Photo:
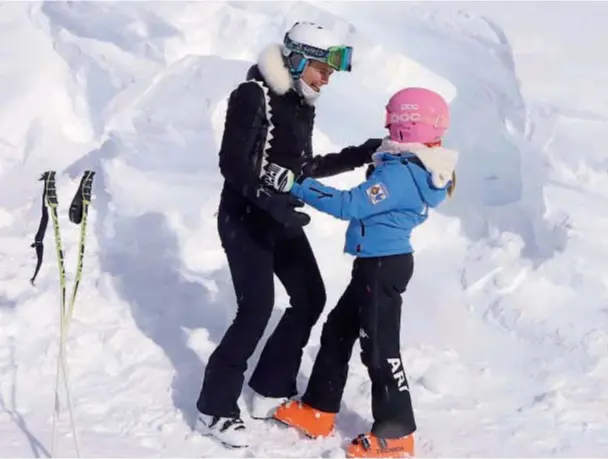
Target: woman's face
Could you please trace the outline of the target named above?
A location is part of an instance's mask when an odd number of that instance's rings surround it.
[[[329,83],[329,80],[334,71],[328,64],[319,61],[309,60],[303,73],[300,78],[313,89],[318,92],[320,91],[321,87]]]

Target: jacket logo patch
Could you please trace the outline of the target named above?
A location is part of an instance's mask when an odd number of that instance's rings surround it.
[[[368,188],[366,192],[372,204],[377,204],[384,200],[388,197],[388,193],[385,186],[381,183],[378,183]]]

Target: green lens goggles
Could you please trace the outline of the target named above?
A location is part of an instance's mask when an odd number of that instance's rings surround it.
[[[338,71],[346,71],[350,72],[352,67],[351,63],[353,48],[349,46],[336,46],[328,49],[326,61],[329,66]]]
[[[351,71],[351,63],[353,48],[349,46],[332,46],[326,50],[300,43],[295,42],[289,38],[286,33],[284,40],[284,44],[286,48],[297,53],[303,54],[306,58],[316,60],[327,63],[332,68],[338,71]]]

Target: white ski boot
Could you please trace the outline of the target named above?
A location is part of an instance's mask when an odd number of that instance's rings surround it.
[[[251,413],[250,414],[253,419],[262,420],[272,419],[274,414],[278,407],[289,400],[289,399],[285,397],[275,398],[262,396],[254,391],[253,393]]]
[[[233,448],[243,448],[248,447],[250,443],[247,429],[244,423],[239,417],[231,418],[223,418],[216,416],[212,416],[198,413],[195,428],[202,435],[214,437],[226,446]]]

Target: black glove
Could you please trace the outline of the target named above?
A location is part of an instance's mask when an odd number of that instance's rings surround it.
[[[365,175],[366,180],[369,179],[369,178],[374,171],[375,169],[375,165],[373,164],[371,164],[367,167]]]
[[[371,159],[371,155],[376,152],[376,151],[380,146],[382,143],[383,139],[379,138],[370,138],[362,144],[357,147],[355,148],[357,148],[366,152],[367,152]]]
[[[377,150],[380,146],[383,139],[371,138],[366,141],[360,145],[352,147],[348,147],[353,150],[353,156],[358,163],[359,167],[369,163],[373,162],[372,156]]]
[[[301,227],[305,226],[310,222],[310,218],[308,214],[296,210],[296,208],[300,208],[304,206],[303,202],[290,194],[282,193],[278,193],[265,187],[261,187],[258,191],[258,195],[263,204],[264,209],[276,220],[289,227]]]

